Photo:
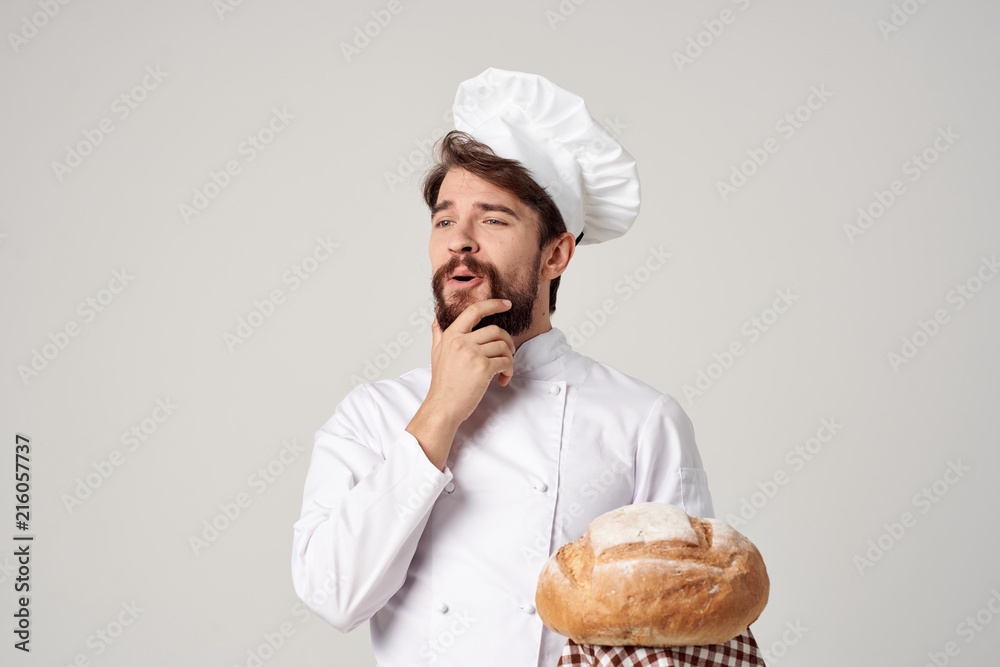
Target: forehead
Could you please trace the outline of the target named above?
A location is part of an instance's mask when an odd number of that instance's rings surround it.
[[[439,203],[447,201],[453,202],[456,206],[462,204],[475,204],[479,203],[504,205],[512,209],[522,218],[530,220],[535,212],[513,193],[461,168],[453,168],[446,175],[439,190],[437,199]]]

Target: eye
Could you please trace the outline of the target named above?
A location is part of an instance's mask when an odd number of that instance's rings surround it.
[[[485,221],[487,224],[506,225],[507,225],[507,223],[503,221],[496,219],[488,219]]]
[[[434,223],[435,228],[436,227],[440,227],[445,226],[450,224],[454,224],[453,222],[447,219],[441,219]]]

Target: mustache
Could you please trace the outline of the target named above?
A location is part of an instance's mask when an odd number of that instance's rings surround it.
[[[433,279],[435,285],[443,285],[448,275],[461,266],[463,266],[473,273],[488,280],[491,286],[496,286],[498,282],[498,272],[494,265],[488,262],[482,261],[470,255],[454,255],[435,272]]]

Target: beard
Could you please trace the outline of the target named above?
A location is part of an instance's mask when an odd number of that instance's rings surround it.
[[[442,331],[446,330],[467,307],[479,300],[466,290],[453,292],[448,300],[444,296],[444,289],[448,274],[463,265],[488,283],[489,291],[488,299],[509,299],[512,305],[508,310],[483,317],[472,329],[473,331],[495,324],[514,337],[528,330],[532,323],[532,314],[537,296],[541,255],[540,250],[536,255],[527,280],[508,280],[501,277],[493,265],[479,260],[469,255],[455,255],[434,273],[432,280],[432,289],[436,304],[436,317]]]

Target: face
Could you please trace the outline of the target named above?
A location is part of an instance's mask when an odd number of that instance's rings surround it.
[[[484,317],[473,330],[495,323],[514,337],[529,329],[538,293],[541,252],[539,248],[539,224],[537,214],[515,196],[464,170],[452,169],[442,182],[432,220],[430,256],[434,273],[432,284],[439,326],[444,330],[472,303],[491,298],[507,298],[513,304],[507,311]]]

